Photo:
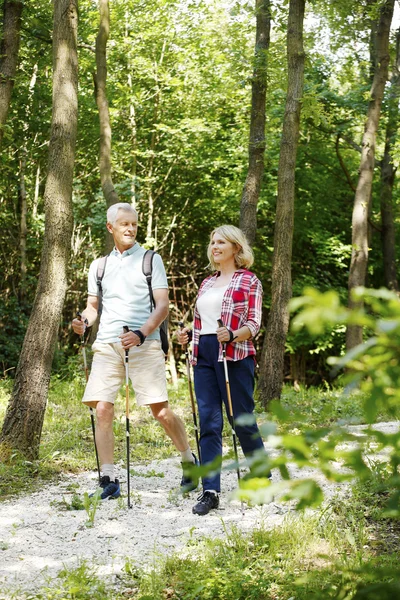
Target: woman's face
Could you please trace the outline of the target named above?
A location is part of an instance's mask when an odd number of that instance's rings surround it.
[[[235,265],[235,255],[237,251],[237,246],[219,234],[214,232],[211,242],[211,252],[215,263],[220,266],[225,266],[230,264]]]

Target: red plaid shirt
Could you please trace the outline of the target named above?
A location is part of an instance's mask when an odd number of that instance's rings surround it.
[[[262,306],[262,296],[263,292],[261,282],[253,273],[245,269],[238,269],[233,275],[230,283],[223,297],[221,312],[221,318],[224,325],[229,329],[235,331],[244,326],[248,327],[253,338],[258,333],[261,324]],[[255,355],[255,349],[252,341],[249,339],[242,342],[236,341],[226,344],[226,359],[235,361],[243,359],[251,355]],[[196,303],[194,314],[193,345],[191,364],[196,365],[198,353],[201,322]],[[219,275],[219,271],[204,280],[199,289],[198,298],[212,287]],[[223,361],[222,344],[220,344],[219,361]]]

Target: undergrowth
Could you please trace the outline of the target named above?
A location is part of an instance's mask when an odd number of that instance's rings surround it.
[[[390,492],[386,484],[389,473],[384,463],[377,462],[372,469],[373,477],[355,485],[347,495],[334,498],[323,510],[290,515],[282,525],[272,528],[266,520],[250,534],[243,534],[236,528],[226,529],[225,539],[198,538],[193,535],[184,551],[167,557],[155,556],[153,566],[140,570],[128,556],[124,572],[117,581],[106,580],[98,575],[97,565],[86,562],[64,568],[55,579],[36,593],[11,592],[4,598],[23,600],[66,599],[77,600],[134,598],[138,600],[356,600],[382,600],[400,597],[398,561],[400,524],[398,520],[385,518],[382,510]],[[56,478],[61,472],[95,469],[92,434],[88,410],[81,404],[84,382],[81,373],[72,375],[52,378],[41,443],[40,454],[38,461],[26,461],[16,452],[0,465],[0,498],[4,499],[18,493],[31,491],[49,479]],[[284,423],[277,422],[279,432],[318,428],[337,422],[362,422],[362,397],[360,393],[346,394],[341,390],[314,389],[297,392],[288,387],[283,391],[282,406],[292,417]],[[147,409],[136,409],[132,393],[131,411],[132,429],[132,463],[138,465],[154,459],[161,459],[177,454]],[[186,383],[182,381],[176,390],[170,390],[170,404],[185,421],[190,437],[194,438]],[[116,460],[123,460],[125,455],[125,425],[124,398],[122,393],[116,404]],[[12,384],[4,379],[0,384],[0,421],[4,415]],[[278,420],[276,416],[258,411],[258,421]],[[224,444],[231,446],[231,432],[227,427],[224,431]],[[380,421],[388,417],[384,414],[379,414]]]

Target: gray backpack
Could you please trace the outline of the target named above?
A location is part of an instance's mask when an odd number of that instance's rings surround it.
[[[143,256],[142,267],[143,274],[145,275],[149,291],[150,305],[150,311],[152,311],[156,306],[153,294],[152,286],[151,284],[152,280],[153,258],[155,254],[155,250],[147,250]],[[102,299],[103,295],[102,284],[102,280],[104,276],[108,255],[107,255],[100,258],[97,269],[96,280],[97,281],[99,305],[98,306],[98,316],[100,317],[102,310]],[[166,356],[169,350],[168,333],[168,317],[159,325],[162,350]]]

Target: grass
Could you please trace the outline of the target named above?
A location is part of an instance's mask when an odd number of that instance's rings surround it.
[[[60,376],[52,376],[42,434],[39,459],[33,462],[27,461],[16,452],[5,462],[0,462],[0,499],[36,489],[44,481],[54,480],[64,471],[76,472],[96,469],[89,410],[81,404],[84,387],[84,378],[79,364],[71,363],[70,369]],[[263,412],[262,407],[257,403],[257,416],[259,424],[270,419],[278,421],[278,432],[283,433],[289,431],[322,427],[340,421],[362,423],[362,397],[360,393],[345,394],[343,390],[309,389],[301,388],[300,392],[295,392],[292,387],[285,386],[281,404],[290,416],[287,422],[279,421],[275,415]],[[160,430],[160,426],[152,417],[148,409],[135,407],[133,391],[131,397],[131,422],[133,461],[136,465],[146,463],[150,456],[154,459],[162,459],[177,455],[175,449]],[[177,389],[169,389],[170,404],[184,421],[190,440],[195,438],[186,381],[182,379]],[[114,426],[116,445],[115,451],[116,461],[125,459],[125,404],[123,388],[116,403],[116,415]],[[0,424],[3,420],[12,387],[12,381],[4,378],[0,383]],[[231,432],[225,419],[224,446],[231,447]],[[380,420],[387,419],[388,415],[380,414]]]
[[[166,558],[155,556],[153,565],[146,569],[138,569],[127,556],[124,574],[115,586],[106,585],[97,573],[96,565],[83,562],[74,568],[64,570],[37,594],[15,595],[18,600],[64,599],[87,600],[94,598],[105,600],[128,598],[139,600],[357,600],[362,598],[372,600],[400,597],[398,562],[400,523],[394,519],[383,518],[382,509],[389,495],[387,483],[390,473],[385,466],[378,463],[373,468],[374,477],[353,487],[347,498],[334,498],[323,511],[296,514],[287,518],[282,526],[270,529],[267,522],[249,534],[242,534],[237,529],[227,530],[224,539],[192,539],[183,553],[173,555]],[[41,443],[39,460],[27,462],[15,452],[6,463],[0,463],[0,499],[31,491],[50,479],[56,479],[61,472],[95,469],[92,434],[88,410],[81,404],[84,382],[80,374],[72,376],[52,377]],[[344,394],[342,390],[313,389],[296,392],[288,387],[283,391],[282,406],[290,417],[286,422],[278,421],[277,415],[265,414],[258,405],[258,421],[276,420],[280,433],[324,427],[339,421],[362,423],[362,394]],[[131,406],[133,463],[142,466],[151,459],[162,459],[177,454],[146,409],[136,409],[132,394]],[[192,440],[194,435],[186,383],[182,381],[178,388],[170,393],[170,403],[184,420]],[[125,430],[124,397],[122,393],[116,405],[116,460],[123,460],[125,455]],[[3,379],[0,383],[0,423],[4,417],[12,382]],[[231,446],[231,430],[227,426],[224,430],[224,445]],[[377,591],[364,589],[366,585],[379,586]],[[135,474],[145,477],[150,473],[135,470]],[[389,416],[382,413],[379,418],[384,421]]]
[[[83,600],[98,598],[105,600],[121,600],[126,597],[141,600],[346,600],[354,599],[368,583],[380,584],[379,595],[363,595],[358,597],[379,600],[399,597],[395,594],[398,563],[398,545],[389,552],[379,554],[371,549],[368,529],[364,520],[360,521],[358,512],[362,510],[362,495],[355,495],[355,511],[349,509],[336,499],[323,513],[308,515],[290,515],[281,526],[269,529],[267,521],[249,534],[243,534],[237,528],[227,529],[225,539],[191,539],[184,553],[166,557],[155,556],[153,565],[146,569],[139,569],[127,556],[124,573],[116,584],[107,586],[98,576],[93,565],[85,562],[72,569],[63,569],[57,577],[35,594],[27,596],[27,600],[53,599],[57,598]],[[25,600],[25,596],[17,595],[18,600]],[[386,588],[392,595],[384,596]]]

